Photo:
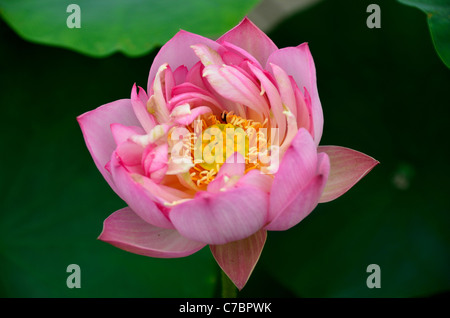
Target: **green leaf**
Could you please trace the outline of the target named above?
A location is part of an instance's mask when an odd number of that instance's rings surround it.
[[[423,11],[427,14],[428,24],[435,48],[442,61],[450,68],[450,2],[447,0],[397,0],[406,5],[416,7]]]
[[[217,37],[238,23],[259,0],[192,0],[188,1],[170,0],[129,1],[115,0],[79,0],[75,2],[80,8],[80,28],[68,28],[67,20],[74,11],[66,12],[68,6],[71,2],[56,0],[0,0],[0,14],[11,27],[22,37],[27,40],[38,43],[66,48],[95,57],[103,57],[116,52],[121,52],[129,56],[141,56],[151,51],[154,47],[163,45],[177,32],[182,29],[208,37]]]

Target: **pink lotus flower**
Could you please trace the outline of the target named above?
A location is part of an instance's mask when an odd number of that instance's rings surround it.
[[[347,148],[335,146],[319,146],[323,127],[323,115],[316,84],[315,66],[307,44],[280,49],[247,18],[216,41],[184,31],[179,32],[161,48],[150,70],[147,90],[133,86],[130,99],[117,100],[77,117],[87,145],[98,168],[111,187],[128,205],[107,218],[99,239],[130,252],[153,257],[168,258],[183,257],[194,253],[208,245],[219,265],[239,289],[243,288],[259,258],[266,240],[267,231],[282,231],[293,227],[306,217],[319,203],[334,200],[347,191],[373,168],[378,162],[369,156]],[[242,147],[231,147],[231,157],[219,147],[212,150],[208,147],[228,135],[225,128],[240,129],[247,134],[240,138]],[[206,130],[215,128],[217,135],[205,137]],[[213,162],[206,162],[207,149]],[[203,132],[197,133],[195,128],[201,128]]]

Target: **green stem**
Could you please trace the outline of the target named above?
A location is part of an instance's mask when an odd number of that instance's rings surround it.
[[[237,293],[238,291],[234,284],[225,273],[221,269],[221,278],[222,294],[222,298],[235,298],[237,297]]]

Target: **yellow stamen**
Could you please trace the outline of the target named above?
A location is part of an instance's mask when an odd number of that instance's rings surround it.
[[[258,159],[258,155],[261,147],[267,149],[267,138],[263,132],[257,129],[265,127],[269,123],[267,119],[262,123],[249,119],[248,120],[229,112],[224,111],[219,118],[214,115],[201,119],[201,121],[194,121],[189,129],[191,132],[187,140],[188,144],[186,149],[190,149],[194,165],[190,170],[190,175],[193,182],[200,188],[204,188],[214,179],[227,157],[226,156],[238,151],[245,159],[245,173],[251,170],[261,168],[261,163]],[[201,158],[196,158],[196,149],[199,153],[201,147]],[[198,131],[202,132],[202,136],[196,136]]]

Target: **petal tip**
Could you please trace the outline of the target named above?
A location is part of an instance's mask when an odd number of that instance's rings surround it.
[[[219,266],[226,275],[237,288],[240,292],[245,287],[255,267],[259,260],[267,238],[267,231],[263,230],[260,230],[248,238],[223,245],[210,245],[210,249]]]
[[[331,163],[330,176],[324,190],[319,202],[322,203],[328,202],[338,198],[348,191],[364,177],[376,166],[381,163],[379,161],[363,153],[349,148],[337,146],[320,146],[318,149],[319,152],[324,152],[328,154]]]

